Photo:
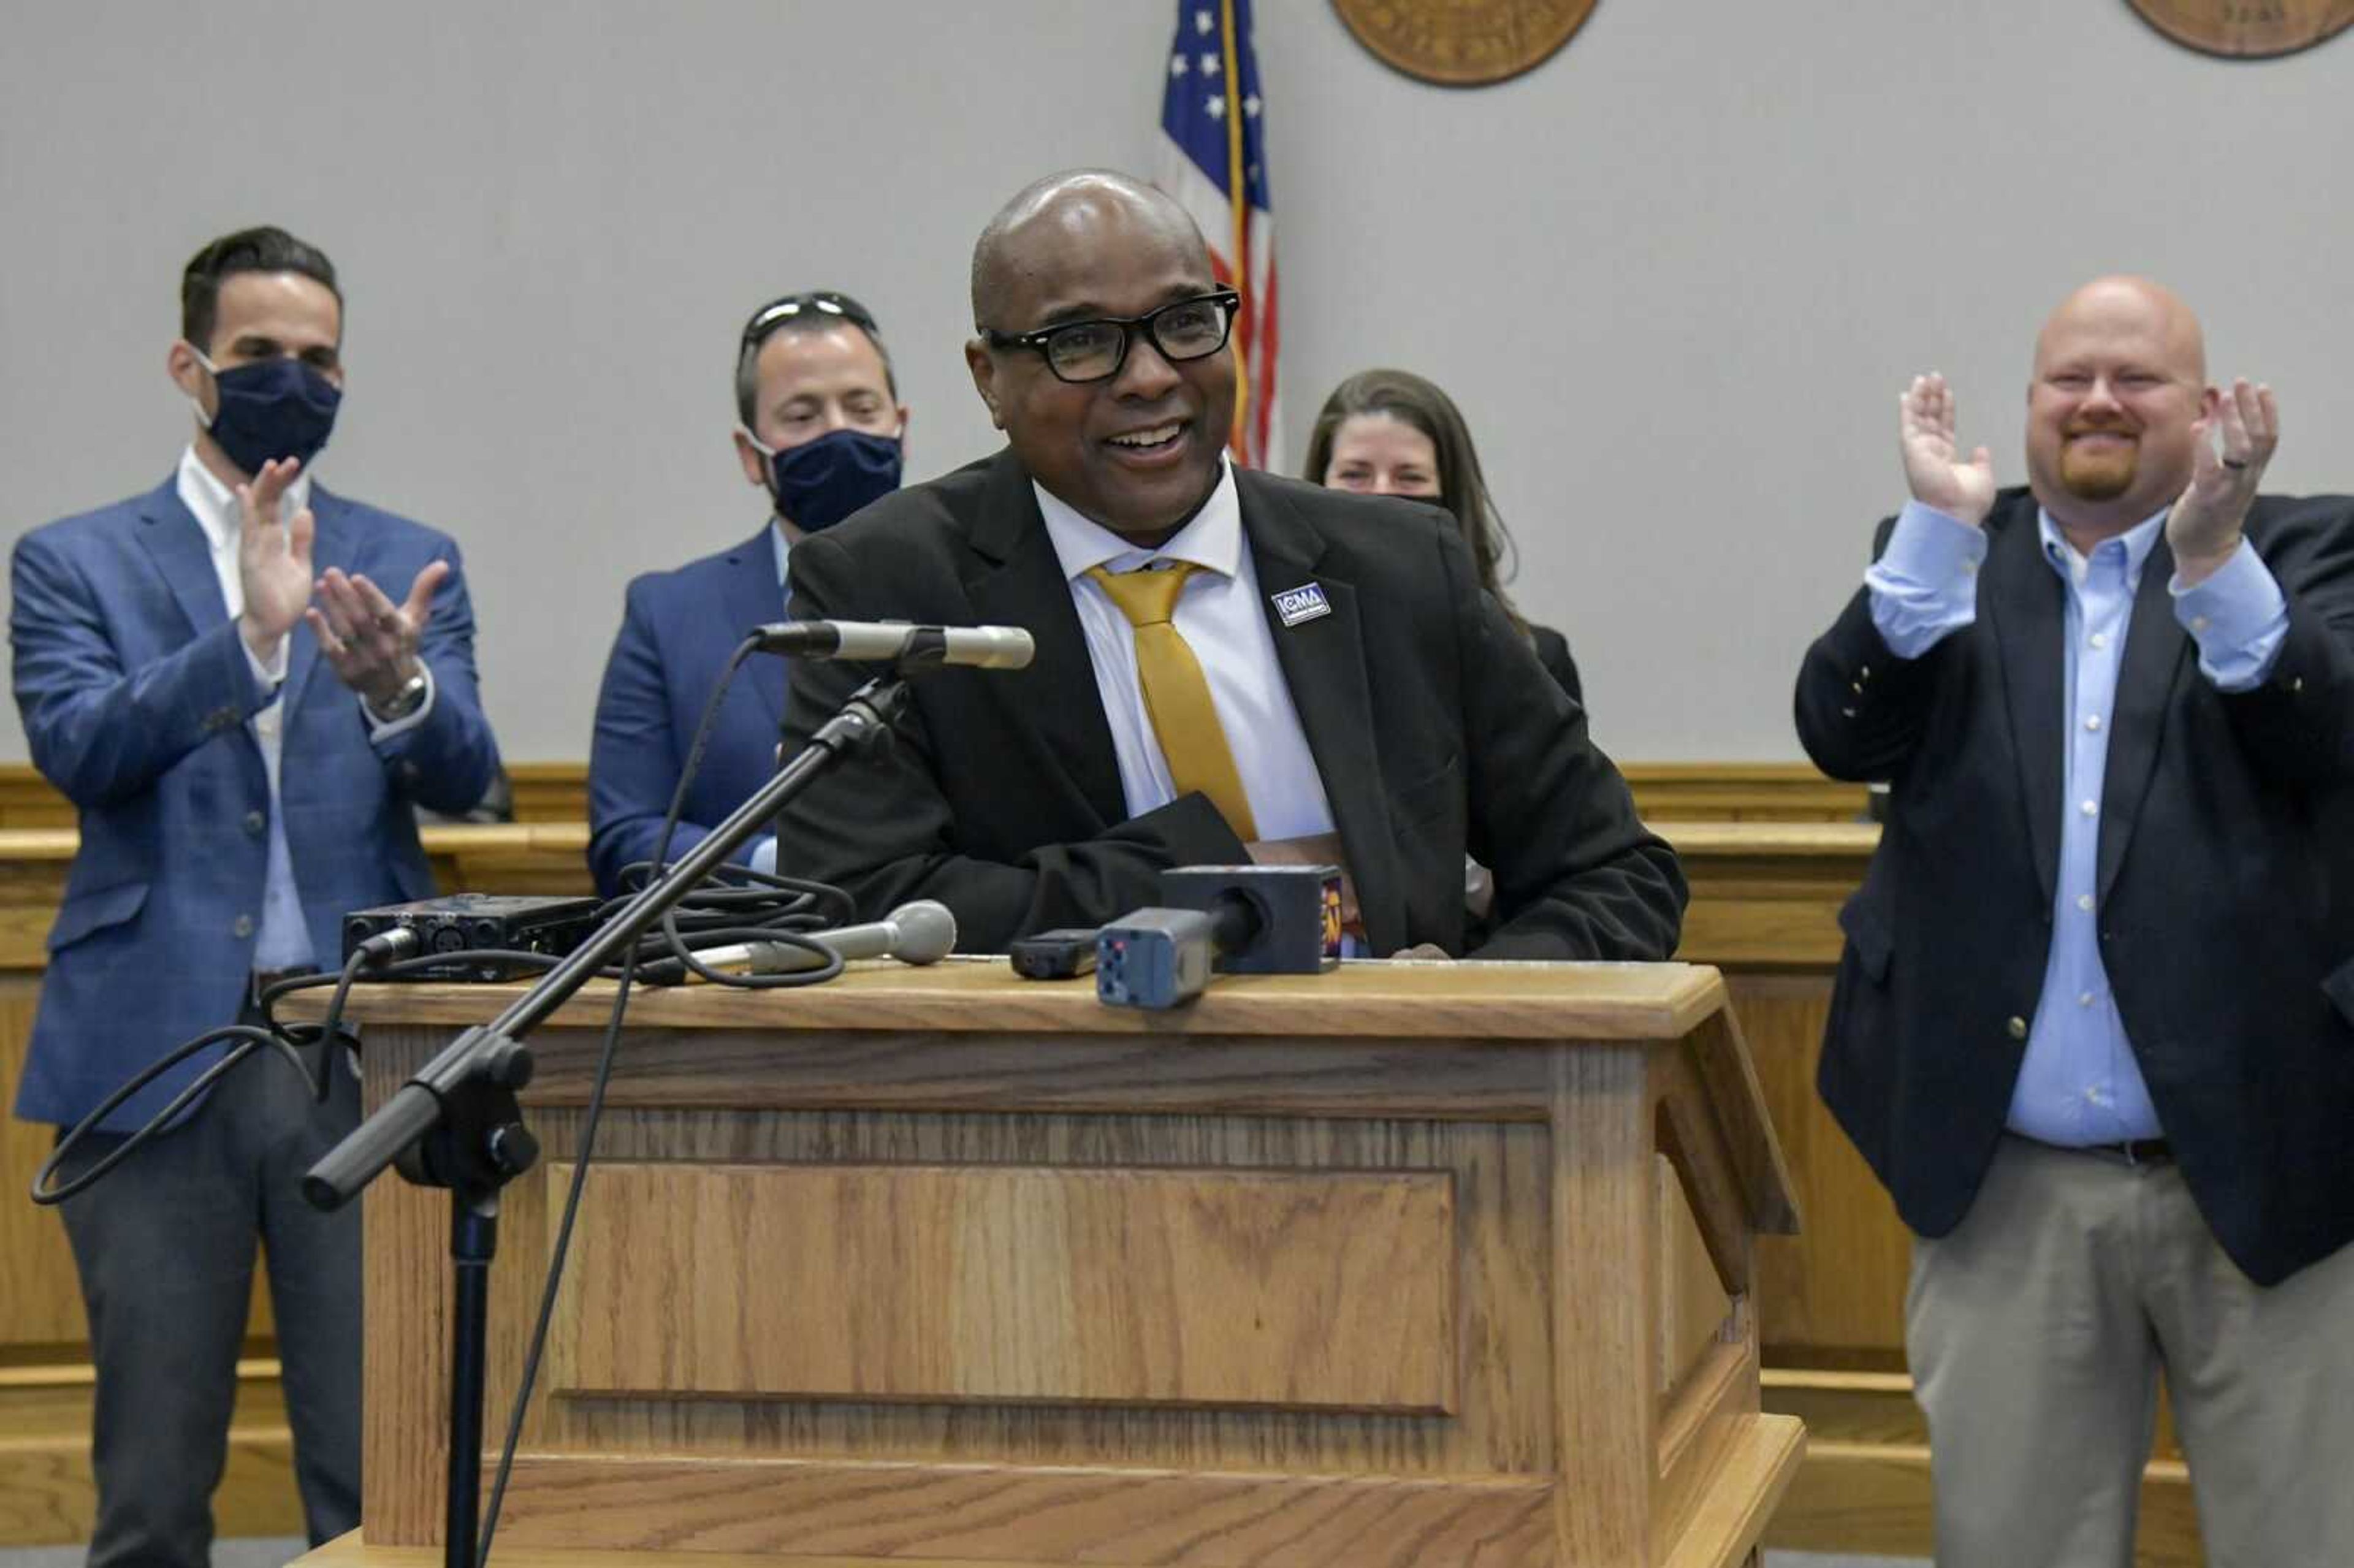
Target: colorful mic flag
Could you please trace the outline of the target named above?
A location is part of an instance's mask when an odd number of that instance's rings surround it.
[[[1236,408],[1229,441],[1233,457],[1245,466],[1276,471],[1282,460],[1278,403],[1278,291],[1260,80],[1253,47],[1250,0],[1179,0],[1174,41],[1168,59],[1156,184],[1186,208],[1205,237],[1218,281],[1238,291],[1243,303],[1230,340],[1236,365]]]

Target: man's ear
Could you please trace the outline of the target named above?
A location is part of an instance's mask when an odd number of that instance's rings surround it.
[[[739,427],[733,433],[733,440],[748,481],[755,486],[766,489],[768,482],[766,459],[753,444],[747,433]]]
[[[977,392],[990,411],[993,428],[1002,430],[1005,427],[994,387],[995,363],[984,340],[977,337],[968,341],[964,349],[965,357]]]
[[[167,352],[165,368],[172,381],[184,395],[202,407],[203,402],[202,390],[206,374],[194,348],[184,339],[175,339]]]

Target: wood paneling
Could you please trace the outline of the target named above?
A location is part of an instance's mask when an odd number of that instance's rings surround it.
[[[740,997],[722,1014],[699,996],[651,999],[644,1042],[712,1041],[700,1091],[691,1048],[649,1066],[678,1103],[648,1093],[635,1033],[625,1044],[588,1199],[588,1237],[564,1380],[612,1392],[544,1398],[530,1413],[503,1539],[525,1550],[625,1544],[710,1552],[1213,1565],[1566,1562],[1564,1537],[1627,1545],[1638,1560],[1737,1561],[1756,1541],[1756,1510],[1702,1521],[1724,1485],[1781,1485],[1775,1465],[1744,1460],[1754,1436],[1786,1457],[1794,1424],[1760,1417],[1745,1244],[1712,1334],[1673,1389],[1659,1388],[1664,1253],[1694,1246],[1687,1168],[1712,1184],[1702,1206],[1747,1221],[1727,1116],[1685,1116],[1686,1159],[1663,1166],[1655,1136],[1662,1099],[1704,1091],[1694,1043],[1639,1032],[1717,1005],[1712,975],[1608,967],[1557,1009],[1596,1037],[1528,1036],[1506,972],[1429,991],[1431,1036],[1289,1035],[1288,1076],[1271,1055],[1297,1009],[1278,991],[1155,1037],[1162,1080],[1135,1071],[1132,1037],[1097,1008],[1023,1000],[1044,989],[944,970],[875,980],[876,1006],[844,1010],[836,988]],[[444,1199],[382,1182],[369,1190],[370,1540],[413,1547],[435,1533],[445,1300],[439,1271]],[[549,1029],[525,1107],[557,1165],[577,1150],[594,1008]],[[436,990],[369,992],[369,1093],[381,1098],[447,1032],[401,1016],[451,1005]],[[504,1409],[530,1319],[534,1270],[493,1272],[491,1410]],[[509,1189],[502,1224],[509,1259],[544,1256],[559,1197],[555,1171]],[[1325,1009],[1389,1005],[1380,969],[1322,977]],[[1464,1035],[1447,997],[1492,989],[1497,1033]],[[793,1306],[811,1290],[850,1297],[874,1319],[863,1325]],[[650,1350],[594,1349],[626,1375],[582,1372],[588,1337],[634,1335]],[[995,996],[1022,1033],[993,1044],[969,1030]],[[1399,1070],[1417,1054],[1469,1070],[1469,1097],[1437,1074]],[[1540,1065],[1533,1106],[1523,1075],[1476,1066],[1482,1053]],[[765,1038],[767,1064],[735,1046]]]
[[[1926,1558],[1931,1554],[1930,1525],[1932,1499],[1929,1450],[1924,1446],[1829,1438],[1811,1435],[1806,1464],[1790,1488],[1767,1535],[1771,1544],[1791,1550]],[[2198,1568],[2204,1563],[2186,1467],[2179,1459],[2154,1459],[2145,1473],[2140,1497],[2135,1554],[2136,1568]]]
[[[18,1365],[0,1368],[0,1545],[14,1547],[87,1542],[95,1514],[95,1493],[89,1460],[91,1387],[88,1366]],[[291,1441],[279,1393],[278,1365],[273,1360],[240,1362],[225,1476],[213,1501],[218,1532],[224,1536],[299,1536],[303,1525],[292,1475]]]
[[[1372,1568],[1477,1563],[1482,1568],[1541,1568],[1555,1561],[1549,1515],[1556,1488],[1543,1478],[1320,1477],[1017,1465],[746,1460],[717,1472],[697,1460],[536,1458],[518,1464],[510,1494],[516,1543],[541,1550],[649,1549],[812,1554],[869,1562],[905,1554],[989,1559],[1010,1553],[1060,1563],[1155,1564],[1155,1568],[1299,1568],[1336,1563]]]
[[[665,1163],[602,1165],[576,1239],[550,1351],[550,1392],[973,1403],[1034,1402],[1346,1408],[1429,1414],[1455,1409],[1455,1258],[1451,1181],[1445,1172],[1168,1171],[1096,1168],[777,1167]],[[795,1290],[757,1279],[732,1289],[682,1289],[702,1258],[806,1259],[824,1272],[824,1287]],[[573,1168],[551,1163],[544,1180],[561,1188]]]
[[[1734,1308],[1673,1165],[1663,1155],[1655,1157],[1655,1202],[1660,1221],[1659,1298],[1666,1308],[1659,1329],[1656,1389],[1667,1396],[1719,1342]]]
[[[1766,1104],[1787,1154],[1805,1228],[1797,1235],[1760,1238],[1761,1328],[1770,1365],[1790,1364],[1898,1371],[1903,1365],[1904,1291],[1910,1259],[1910,1238],[1883,1191],[1815,1093],[1814,1078],[1829,995],[1827,977],[1735,976],[1727,981],[1754,1054]]]
[[[35,1177],[54,1147],[54,1128],[9,1119],[0,1122],[0,1274],[8,1283],[0,1289],[0,1364],[36,1357],[37,1347],[69,1347],[85,1342],[87,1327],[71,1256],[58,1213],[26,1201]],[[0,1084],[12,1095],[20,1078],[38,992],[38,980],[20,974],[0,975]]]
[[[1830,780],[1807,763],[1636,763],[1622,764],[1622,770],[1643,818],[1653,822],[1854,822],[1865,816],[1868,793],[1863,786]]]

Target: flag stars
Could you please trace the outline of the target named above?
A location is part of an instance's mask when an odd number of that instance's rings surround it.
[[[1171,63],[1170,71],[1172,78],[1182,78],[1188,74],[1190,67],[1188,58],[1182,53],[1172,57]]]
[[[1261,110],[1261,99],[1255,93],[1246,97],[1243,101],[1243,108],[1246,117],[1255,119],[1259,116]]]
[[[1197,31],[1203,35],[1207,36],[1213,32],[1215,25],[1213,11],[1206,9],[1198,9],[1195,14]]]
[[[1225,101],[1222,96],[1212,96],[1205,101],[1205,111],[1213,121],[1223,121],[1225,111]]]
[[[1218,55],[1204,52],[1200,58],[1200,73],[1206,78],[1215,78],[1219,73],[1221,63]]]

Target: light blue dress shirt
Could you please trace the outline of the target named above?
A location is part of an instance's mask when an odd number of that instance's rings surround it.
[[[765,874],[775,874],[779,842],[771,833],[756,840],[748,858],[749,868]],[[786,586],[790,541],[787,538],[781,520],[773,519],[770,530],[781,597]]]
[[[2046,1143],[2078,1146],[2158,1138],[2163,1131],[2111,992],[2098,945],[2097,852],[2109,735],[2132,610],[2144,567],[2164,528],[2163,511],[2083,556],[2065,541],[2048,513],[2038,512],[2041,550],[2066,588],[2062,817],[2051,946],[2041,991],[2007,1118],[2009,1130]],[[1885,551],[1866,575],[1874,624],[1898,657],[1918,658],[1946,636],[1975,620],[1978,573],[1988,551],[1985,532],[1914,501],[1901,514]],[[2253,689],[2270,673],[2287,630],[2286,603],[2277,583],[2254,550],[2243,544],[2220,569],[2196,587],[2168,584],[2176,618],[2198,645],[2202,675],[2226,693]]]

